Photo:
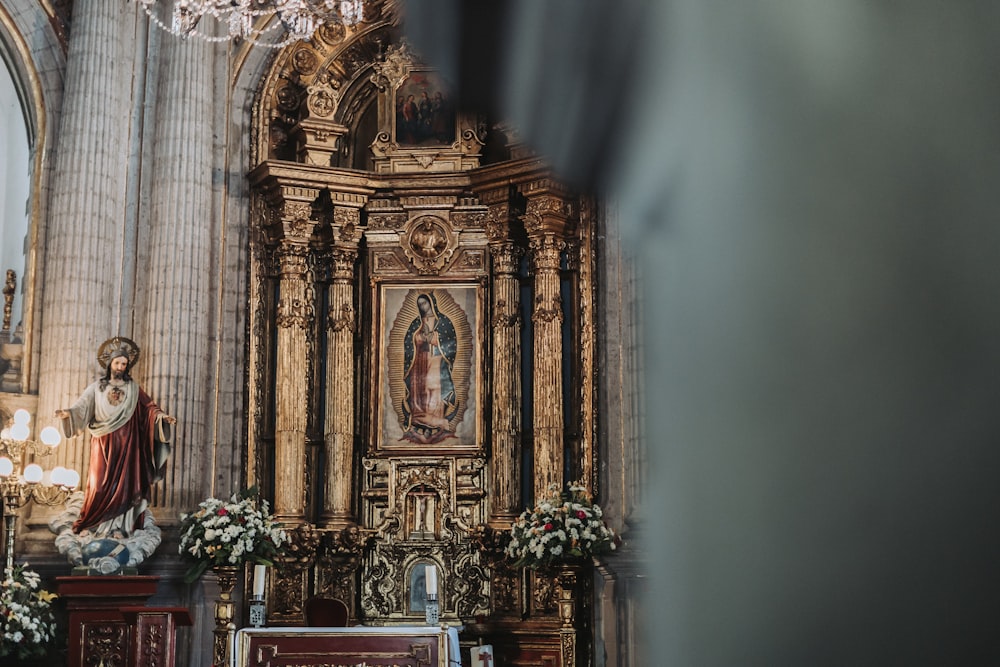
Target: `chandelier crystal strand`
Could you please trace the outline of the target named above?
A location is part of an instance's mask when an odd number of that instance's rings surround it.
[[[364,20],[364,0],[175,0],[169,10],[163,8],[168,0],[138,0],[153,24],[165,31],[182,38],[193,37],[211,42],[244,41],[270,48],[281,48],[297,41],[309,40],[322,24],[356,25]],[[225,34],[215,36],[211,27],[201,23],[208,20],[222,25]],[[277,41],[267,41],[264,37],[284,29],[284,38]],[[170,11],[169,24],[157,14]]]

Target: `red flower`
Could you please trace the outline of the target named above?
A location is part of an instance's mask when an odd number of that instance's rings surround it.
[[[587,517],[586,512],[582,510],[578,510],[576,514],[578,519],[583,519]]]
[[[547,531],[549,531],[553,529],[553,524],[549,522],[544,525],[544,529]]]
[[[228,510],[224,507],[220,507],[216,513],[220,516],[224,516],[228,514]]]

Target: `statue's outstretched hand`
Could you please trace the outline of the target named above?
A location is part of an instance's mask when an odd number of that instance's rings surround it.
[[[55,416],[60,419],[66,419],[70,417],[70,411],[63,409],[57,409],[55,412]]]
[[[177,423],[177,419],[175,417],[168,415],[164,414],[162,418],[167,423],[172,425]]]

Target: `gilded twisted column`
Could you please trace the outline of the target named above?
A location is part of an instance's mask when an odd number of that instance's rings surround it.
[[[313,294],[308,278],[309,239],[315,223],[310,220],[311,206],[307,201],[286,200],[281,207],[281,235],[276,252],[278,267],[278,299],[276,321],[277,329],[275,375],[275,469],[274,507],[276,518],[288,525],[305,521],[306,497],[306,438],[310,389],[309,380],[308,339],[314,318]]]
[[[521,332],[519,266],[523,250],[510,240],[510,205],[506,201],[489,206],[487,230],[492,261],[493,285],[493,297],[491,318],[493,338],[492,458],[490,462],[490,473],[492,482],[490,523],[497,528],[506,529],[522,510],[520,481],[521,457],[521,353],[520,336]]]
[[[532,318],[533,328],[533,383],[534,481],[533,488],[536,499],[544,496],[550,483],[562,487],[564,464],[564,441],[563,358],[562,335],[563,317],[560,276],[562,252],[566,247],[564,237],[568,227],[568,205],[564,198],[552,192],[552,183],[546,182],[528,191],[526,212],[523,218],[528,235],[534,271],[534,285]]]
[[[74,7],[73,25],[66,61],[65,84],[51,186],[51,203],[42,245],[45,257],[41,311],[42,330],[40,352],[38,425],[45,425],[57,408],[68,406],[93,379],[99,369],[94,359],[100,342],[118,333],[130,334],[117,311],[123,279],[121,274],[130,124],[132,106],[131,89],[135,64],[135,5],[111,0],[79,0]],[[67,446],[58,448],[58,463],[84,472],[89,447]],[[86,168],[81,168],[81,157],[86,156]]]
[[[212,230],[212,162],[213,128],[211,69],[204,64],[211,59],[211,47],[205,41],[166,39],[161,50],[166,65],[160,85],[152,177],[149,255],[146,270],[139,273],[139,305],[144,308],[138,342],[144,349],[143,380],[148,393],[160,402],[160,407],[178,418],[177,445],[170,460],[165,497],[156,504],[183,509],[197,503],[206,491],[205,458],[212,452],[194,444],[212,442],[207,421],[211,410],[209,371],[215,351],[211,343],[213,265]]]
[[[325,527],[342,528],[354,521],[351,506],[353,478],[354,408],[354,335],[356,324],[354,289],[355,268],[358,250],[353,235],[360,218],[360,209],[336,207],[334,213],[334,233],[342,237],[332,251],[332,277],[328,293],[327,344],[325,385],[326,389],[324,433],[325,462],[323,503],[321,522]],[[351,239],[346,243],[343,239],[344,235]]]

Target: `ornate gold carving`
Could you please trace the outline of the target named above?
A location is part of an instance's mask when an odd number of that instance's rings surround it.
[[[334,226],[339,232],[339,240],[343,241],[352,242],[357,241],[360,237],[360,209],[352,207],[342,206],[335,206],[334,211],[333,222]]]
[[[339,530],[323,530],[317,552],[316,565],[319,578],[317,589],[318,594],[342,600],[350,605],[354,598],[354,576],[360,566],[363,552],[372,539],[371,534],[355,526],[351,525]]]
[[[308,264],[309,248],[301,243],[286,241],[281,243],[276,256],[279,266],[279,270],[282,275],[286,277],[297,278],[302,278],[306,275],[308,268]]]
[[[344,24],[333,22],[325,22],[317,29],[316,33],[322,41],[331,46],[336,45],[343,41],[346,31]]]
[[[331,310],[328,319],[328,329],[331,331],[342,331],[344,330],[353,332],[355,326],[353,305],[345,303],[340,306],[338,318],[336,311]]]
[[[298,48],[292,56],[292,64],[295,70],[302,74],[307,76],[311,75],[316,71],[318,64],[316,55],[310,48]]]
[[[271,606],[272,614],[276,619],[295,620],[302,619],[303,611],[302,607],[305,597],[308,569],[314,562],[321,536],[310,523],[302,523],[290,530],[285,529],[289,538],[284,555],[277,559],[272,586],[273,598]]]
[[[16,289],[16,272],[12,269],[6,270],[6,278],[3,290],[3,295],[4,299],[2,327],[0,330],[5,333],[10,332],[12,316],[12,306]]]
[[[563,314],[561,306],[561,300],[558,296],[550,300],[550,306],[546,307],[542,301],[538,301],[532,313],[532,321],[536,323],[543,322],[550,323],[556,321],[563,322]]]
[[[330,256],[333,280],[339,282],[349,282],[354,280],[355,276],[355,267],[357,259],[357,250],[353,248],[335,248]]]
[[[561,252],[566,248],[566,242],[551,235],[546,235],[541,237],[531,238],[530,245],[535,266],[537,271],[543,271],[545,270],[556,271],[560,270],[561,260]]]
[[[556,597],[556,587],[552,578],[540,572],[532,572],[532,611],[536,613],[547,614],[553,613],[557,610]]]
[[[524,253],[523,249],[512,243],[491,243],[489,247],[493,259],[492,263],[494,274],[499,276],[510,277],[516,276],[519,270],[520,260]]]
[[[576,636],[575,632],[569,631],[564,631],[560,633],[561,641],[562,665],[572,665],[576,664]]]
[[[376,157],[381,158],[387,157],[394,149],[394,144],[392,143],[390,134],[384,130],[377,133],[375,138],[369,147],[373,152]]]
[[[501,299],[496,302],[492,323],[494,329],[517,327],[519,328],[522,323],[522,319],[520,311],[514,308],[508,308],[505,300]]]
[[[392,213],[370,213],[368,220],[368,228],[373,230],[394,229],[402,228],[406,224],[407,220],[406,212],[394,212]]]
[[[421,275],[438,274],[448,262],[458,245],[458,239],[445,219],[430,215],[422,215],[410,221],[404,229],[401,242],[404,253]]]
[[[332,116],[335,111],[340,98],[339,87],[339,81],[331,81],[331,76],[329,70],[323,70],[318,74],[314,83],[306,88],[308,94],[306,102],[307,110],[311,115],[326,118]]]
[[[142,633],[142,639],[137,643],[141,648],[141,654],[143,658],[143,665],[150,667],[157,667],[165,664],[163,661],[165,656],[166,648],[166,639],[162,627],[156,623],[151,625],[140,625],[140,630]]]
[[[95,664],[102,664],[108,667],[125,667],[128,649],[127,642],[127,627],[124,623],[108,622],[85,624],[83,642],[85,647],[84,654]]]
[[[441,208],[454,206],[456,202],[456,197],[452,195],[413,195],[400,197],[400,203],[403,207],[415,209],[424,208]]]
[[[413,57],[406,42],[404,41],[399,44],[388,48],[382,61],[372,65],[373,72],[370,78],[371,82],[381,91],[394,90],[398,87],[408,75],[414,63]]]
[[[490,603],[489,593],[490,577],[487,569],[480,564],[474,553],[470,551],[461,555],[454,560],[453,570],[454,576],[448,577],[448,584],[449,592],[454,601],[454,608],[460,618],[472,618],[489,609]]]
[[[568,222],[572,215],[572,206],[569,200],[563,196],[546,191],[539,193],[533,193],[528,196],[525,214],[521,218],[529,235],[536,235],[544,233],[554,233],[561,234],[566,232]]]
[[[278,305],[278,311],[276,317],[276,325],[283,328],[296,327],[304,330],[309,327],[313,317],[313,309],[311,304],[303,300],[294,299],[280,299]]]
[[[460,260],[455,268],[467,271],[478,271],[484,269],[484,253],[480,250],[466,250],[461,256]]]
[[[278,89],[275,95],[278,108],[287,112],[296,112],[301,104],[302,92],[295,84],[289,83]]]
[[[476,131],[470,128],[467,128],[462,131],[461,136],[460,145],[466,155],[477,155],[481,150],[485,143],[478,135]]]
[[[405,270],[405,267],[399,258],[391,251],[384,251],[375,254],[375,267],[377,272],[388,272]]]
[[[423,168],[426,169],[430,167],[438,156],[438,153],[420,153],[413,155],[413,159]]]

